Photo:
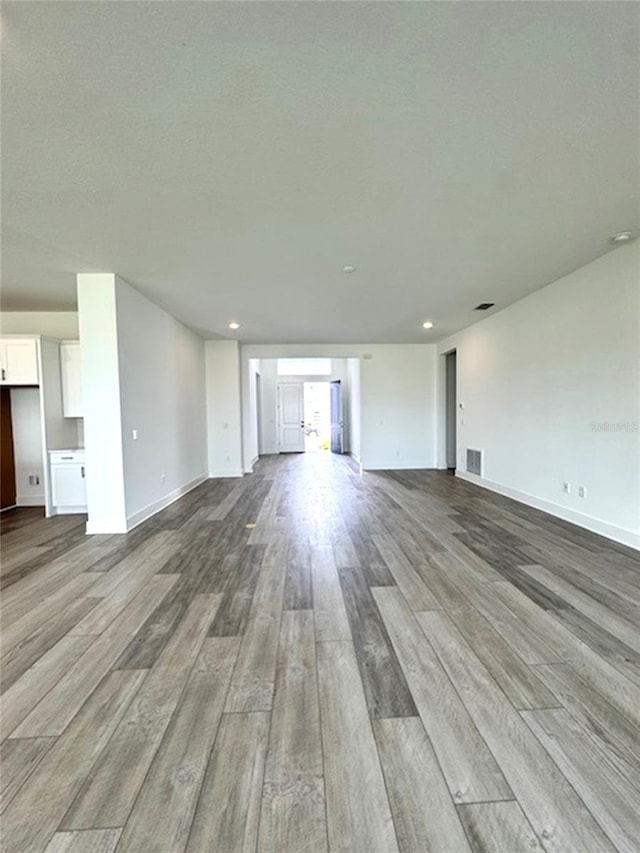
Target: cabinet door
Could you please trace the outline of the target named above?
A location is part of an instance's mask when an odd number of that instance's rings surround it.
[[[63,402],[63,413],[65,417],[83,417],[80,347],[78,342],[63,342],[60,349],[61,359],[62,388]]]
[[[76,463],[56,464],[51,466],[52,476],[52,492],[53,506],[58,507],[72,506],[77,507],[86,506],[86,481],[84,477],[84,466]]]
[[[9,340],[5,339],[2,343],[2,384],[11,385],[39,385],[37,345],[35,340]]]

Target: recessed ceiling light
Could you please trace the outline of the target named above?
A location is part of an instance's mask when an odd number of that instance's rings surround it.
[[[348,274],[352,273],[356,271],[356,267],[349,265],[343,267],[343,272]]]
[[[433,326],[434,325],[432,321],[425,321],[424,323],[423,321],[422,327],[425,329],[431,329]]]
[[[236,330],[240,328],[240,324],[236,322],[230,322],[229,324],[229,328],[235,331]]]
[[[612,243],[615,245],[623,244],[631,241],[633,237],[632,232],[628,231],[624,231],[615,234],[611,236],[610,241]]]

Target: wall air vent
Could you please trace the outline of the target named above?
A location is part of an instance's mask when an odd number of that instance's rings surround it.
[[[482,476],[482,451],[467,448],[466,455],[466,472],[479,476]]]
[[[485,311],[493,307],[494,307],[495,303],[487,302],[483,302],[476,306],[474,310],[481,311]]]

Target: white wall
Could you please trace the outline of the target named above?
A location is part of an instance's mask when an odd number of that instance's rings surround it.
[[[45,481],[43,463],[43,441],[41,423],[40,388],[25,387],[23,388],[15,387],[10,390],[16,485],[16,502],[18,506],[45,506]],[[39,485],[29,485],[29,475],[36,475],[39,479]]]
[[[484,450],[484,477],[481,483],[628,544],[640,546],[640,372],[640,244],[634,244],[616,250],[441,343],[439,351],[457,348],[458,400],[465,408],[458,411],[458,467],[463,469],[466,447]],[[571,482],[571,494],[563,494],[563,482]],[[579,497],[578,486],[587,488],[587,498]]]
[[[243,474],[242,460],[239,345],[237,341],[207,341],[205,345],[208,471],[210,477],[237,477]]]
[[[138,523],[199,483],[207,476],[205,361],[204,341],[165,311],[152,303],[120,278],[116,277],[117,334],[126,516],[129,527]],[[133,440],[133,430],[137,430],[138,440]]]
[[[279,378],[277,374],[277,361],[273,359],[260,359],[261,390],[261,408],[259,421],[260,425],[259,446],[260,455],[271,454],[277,454],[279,450],[277,425],[276,390]]]
[[[122,430],[118,352],[115,278],[114,274],[79,274],[77,278],[80,346],[81,352],[85,450],[88,508],[87,533],[107,533],[126,532],[127,526],[123,461]]]
[[[351,454],[357,462],[361,462],[361,398],[360,365],[359,359],[353,358],[347,359],[348,371],[349,395],[349,450]]]
[[[60,339],[78,339],[79,329],[78,312],[0,312],[0,334],[37,334]]]
[[[361,360],[361,460],[365,469],[417,468],[435,468],[435,396],[436,352],[434,345],[419,344],[411,345],[372,345],[366,349],[373,358]]]
[[[351,345],[245,345],[241,347],[243,424],[243,452],[246,470],[251,470],[253,446],[248,437],[251,426],[248,372],[250,359],[262,359],[296,357],[329,357],[333,359],[361,358],[361,456],[364,467],[370,469],[389,467],[433,467],[435,463],[435,384],[436,346],[428,344],[404,345]],[[348,378],[348,370],[345,366],[344,375]]]

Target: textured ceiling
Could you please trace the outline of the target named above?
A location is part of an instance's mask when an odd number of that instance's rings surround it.
[[[638,4],[622,2],[392,2],[2,2],[2,202],[3,224],[2,306],[7,310],[65,310],[75,306],[75,272],[113,271],[206,336],[227,335],[231,318],[243,323],[237,337],[249,342],[403,342],[436,340],[479,319],[472,308],[481,301],[496,302],[496,310],[607,252],[609,234],[638,227]],[[427,317],[436,323],[431,333],[419,328]],[[347,263],[358,268],[349,276],[341,271]]]

